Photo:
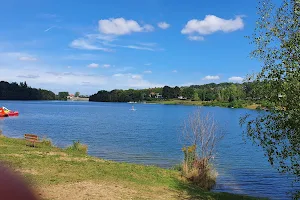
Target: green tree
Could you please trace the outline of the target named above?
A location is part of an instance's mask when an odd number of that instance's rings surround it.
[[[69,96],[69,93],[67,92],[59,92],[58,95],[58,99],[61,100],[67,100],[67,96]]]
[[[300,118],[300,48],[300,26],[299,22],[300,14],[300,0],[284,0],[281,6],[277,7],[271,0],[264,0],[260,2],[258,10],[259,17],[255,31],[252,38],[256,49],[252,52],[252,56],[259,59],[262,63],[262,68],[261,72],[251,78],[256,85],[252,91],[258,96],[274,105],[270,112],[265,113],[261,113],[257,116],[247,115],[241,119],[241,123],[247,126],[247,134],[264,149],[270,163],[276,167],[282,172],[292,174],[297,183],[300,179],[300,128],[299,124]],[[300,198],[299,187],[294,194],[295,199]]]
[[[201,100],[200,99],[197,92],[194,92],[194,94],[192,100],[197,101]]]
[[[191,87],[187,87],[183,89],[182,94],[183,96],[187,98],[192,99],[194,95],[194,89]]]
[[[75,92],[75,95],[73,96],[78,97],[80,96],[80,92]]]

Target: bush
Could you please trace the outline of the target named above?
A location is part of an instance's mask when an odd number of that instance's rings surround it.
[[[41,141],[40,140],[40,144],[44,145],[45,146],[50,146],[51,148],[52,145],[52,143],[51,139],[47,138],[48,137],[43,137]]]
[[[73,141],[73,145],[72,145],[68,147],[67,146],[67,150],[73,151],[85,154],[87,154],[88,146],[84,144],[81,144],[80,141]]]
[[[181,150],[184,152],[184,161],[182,167],[182,175],[184,176],[190,181],[196,185],[204,189],[208,190],[212,189],[215,185],[216,183],[217,173],[211,166],[206,158],[200,159],[197,158],[196,149],[196,145],[191,145],[193,146],[185,147]]]

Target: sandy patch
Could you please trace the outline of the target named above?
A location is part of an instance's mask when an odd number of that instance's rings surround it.
[[[41,174],[37,171],[33,169],[15,169],[16,172],[23,174],[25,173],[35,175],[39,175]]]
[[[151,188],[150,190],[137,188],[132,187],[130,188],[124,185],[116,183],[112,183],[108,182],[102,183],[90,181],[86,181],[82,182],[67,184],[63,184],[48,186],[43,187],[45,188],[39,188],[38,192],[41,197],[46,199],[59,200],[71,199],[74,200],[96,200],[101,199],[105,200],[124,199],[156,199],[160,200],[167,199],[182,199],[179,194],[173,191],[163,188]]]
[[[17,157],[21,158],[25,156],[21,154],[2,154],[0,155],[6,156]]]

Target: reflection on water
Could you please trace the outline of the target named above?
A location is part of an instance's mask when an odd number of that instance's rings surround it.
[[[0,127],[6,135],[14,137],[23,137],[23,133],[32,133],[51,138],[54,144],[60,147],[64,147],[71,144],[75,139],[89,145],[89,154],[106,159],[152,165],[156,165],[167,168],[179,163],[182,159],[181,144],[179,139],[182,122],[195,107],[191,106],[176,106],[137,104],[135,106],[136,111],[130,111],[131,105],[124,103],[65,102],[30,101],[0,101],[0,106],[4,106],[20,112],[20,117],[0,119]],[[215,159],[215,166],[219,174],[217,182],[218,184],[215,190],[219,191],[232,192],[276,199],[288,199],[286,193],[290,187],[290,182],[285,175],[280,175],[276,170],[271,168],[261,149],[250,142],[245,143],[242,136],[242,130],[239,126],[239,117],[249,111],[256,115],[256,111],[241,109],[232,109],[213,107],[203,107],[203,112],[210,112],[214,114],[216,119],[225,129],[227,133],[225,137],[218,147],[218,153]]]

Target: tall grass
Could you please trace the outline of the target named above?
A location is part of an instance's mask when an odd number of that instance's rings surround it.
[[[196,185],[204,189],[208,190],[212,189],[215,185],[216,183],[217,173],[213,168],[206,158],[201,158],[200,160],[197,156],[196,151],[196,145],[191,145],[193,146],[185,147],[181,150],[184,152],[184,160],[182,166],[182,175],[184,176],[190,181]]]
[[[73,141],[73,144],[71,146],[67,147],[67,150],[70,151],[78,152],[80,153],[87,154],[88,148],[88,146],[84,144],[81,144],[80,141]]]

